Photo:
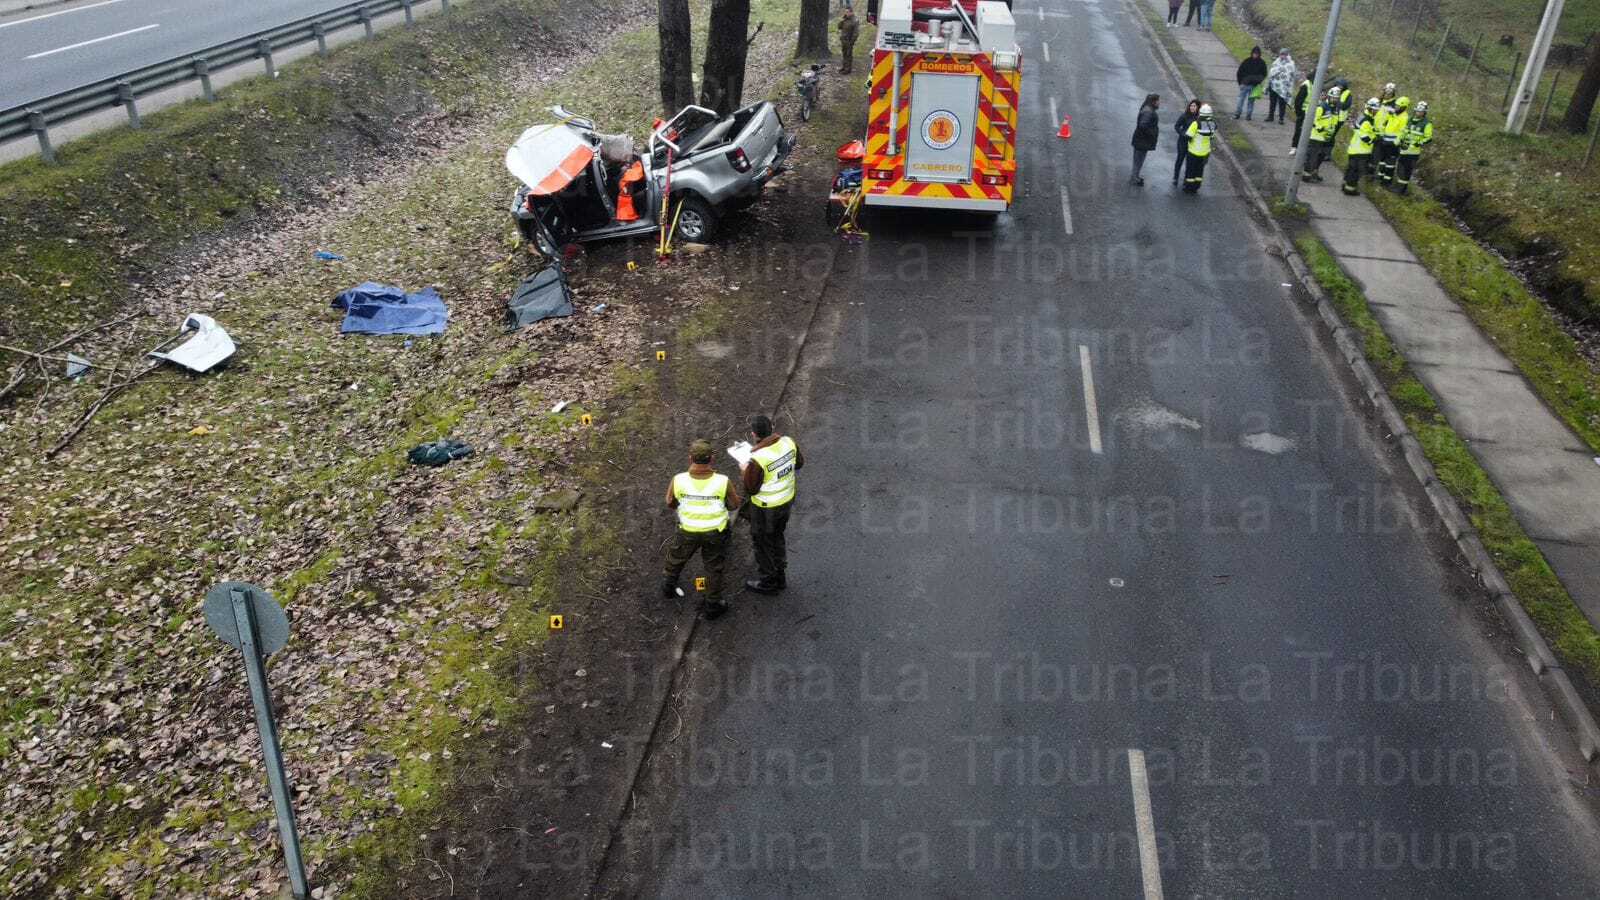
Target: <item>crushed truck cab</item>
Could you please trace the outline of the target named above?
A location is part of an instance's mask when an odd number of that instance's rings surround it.
[[[863,161],[862,202],[868,206],[937,208],[994,213],[1006,211],[1012,202],[1017,169],[1016,149],[1021,58],[1009,5],[993,0],[884,0],[877,10],[877,39],[872,58],[866,156]]]

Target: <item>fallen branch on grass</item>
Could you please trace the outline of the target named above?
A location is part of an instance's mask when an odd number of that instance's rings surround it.
[[[0,348],[23,354],[32,358],[16,365],[8,382],[0,391],[0,400],[4,400],[27,379],[26,367],[30,361],[36,361],[55,351],[63,349],[78,340],[90,334],[131,320],[144,314],[141,310],[116,319],[108,320],[82,329],[37,352],[7,347]]]
[[[60,439],[55,446],[45,453],[44,458],[48,460],[52,458],[68,446],[77,435],[81,433],[103,406],[141,378],[157,369],[157,365],[149,365],[138,372],[119,382],[114,381],[118,370],[113,370],[110,382],[99,398],[93,403],[73,428]]]

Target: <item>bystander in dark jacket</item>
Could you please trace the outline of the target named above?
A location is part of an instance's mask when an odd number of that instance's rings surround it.
[[[1129,181],[1132,185],[1141,186],[1145,183],[1141,173],[1148,153],[1156,148],[1159,136],[1159,122],[1158,111],[1160,100],[1159,95],[1152,93],[1147,95],[1137,114],[1136,126],[1132,136],[1133,156],[1133,166]]]

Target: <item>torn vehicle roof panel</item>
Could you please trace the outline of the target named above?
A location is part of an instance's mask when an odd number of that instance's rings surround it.
[[[236,345],[226,331],[211,317],[192,312],[184,319],[178,338],[192,331],[194,335],[171,351],[150,351],[149,357],[173,363],[196,372],[204,373],[236,353]]]

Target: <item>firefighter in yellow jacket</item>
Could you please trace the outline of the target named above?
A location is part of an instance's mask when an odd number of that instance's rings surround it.
[[[1303,177],[1307,182],[1319,182],[1323,180],[1318,173],[1321,164],[1332,155],[1332,143],[1340,122],[1341,90],[1335,86],[1329,90],[1325,98],[1315,109],[1309,146]]]
[[[1214,119],[1212,107],[1208,104],[1201,104],[1197,118],[1190,125],[1185,134],[1187,141],[1187,151],[1184,189],[1185,193],[1197,193],[1203,181],[1203,174],[1210,155],[1217,130]]]
[[[1381,183],[1386,187],[1392,187],[1397,166],[1399,136],[1405,129],[1409,116],[1410,101],[1408,97],[1401,96],[1394,101],[1393,112],[1381,115],[1379,123],[1378,174]]]
[[[1405,127],[1398,136],[1398,169],[1395,181],[1395,191],[1401,194],[1407,193],[1424,146],[1433,139],[1433,126],[1428,116],[1428,104],[1424,101],[1419,101],[1409,115]]]
[[[1367,101],[1362,115],[1356,126],[1347,149],[1347,158],[1342,192],[1348,195],[1359,195],[1359,184],[1362,176],[1367,174],[1376,142],[1375,118],[1380,109],[1380,101],[1374,97]]]
[[[662,597],[669,598],[679,595],[677,583],[682,570],[698,551],[706,572],[707,595],[704,614],[707,619],[715,619],[727,612],[730,606],[723,596],[723,580],[731,521],[730,511],[737,509],[741,502],[739,493],[728,477],[714,471],[712,465],[714,452],[710,443],[704,440],[696,440],[689,446],[689,470],[676,474],[668,485],[666,505],[677,512],[677,531],[668,547],[661,588]]]

